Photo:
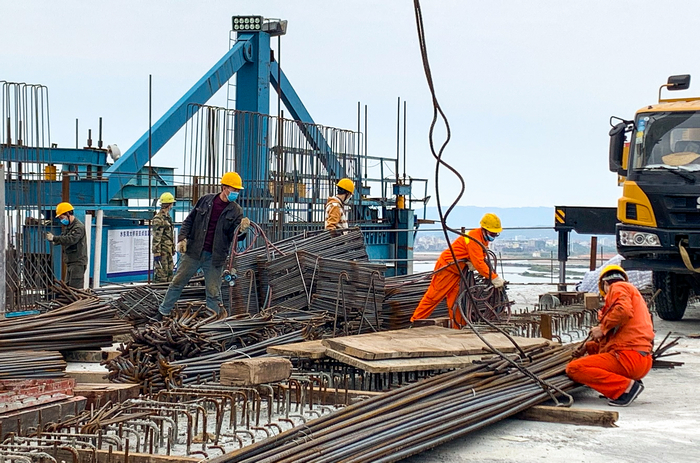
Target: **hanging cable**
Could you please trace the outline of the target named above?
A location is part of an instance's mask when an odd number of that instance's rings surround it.
[[[451,133],[448,120],[438,102],[428,58],[420,0],[414,0],[414,9],[420,50],[424,69],[433,104],[433,116],[429,131],[429,144],[432,155],[436,159],[435,178],[437,207],[444,235],[451,253],[453,262],[457,261],[456,255],[452,246],[448,232],[450,231],[462,235],[461,230],[452,229],[447,224],[447,218],[464,194],[465,188],[465,181],[458,171],[441,159],[444,151],[451,138]],[[573,398],[558,387],[543,380],[492,346],[476,329],[465,315],[461,305],[457,304],[458,309],[469,327],[491,350],[515,367],[524,374],[540,384],[544,390],[548,392],[555,402],[560,405],[552,391],[553,390],[567,397],[569,405],[573,403]],[[455,200],[443,215],[439,189],[439,175],[441,165],[453,173],[460,180],[460,191]],[[434,142],[434,132],[439,116],[444,121],[447,136],[436,153]],[[522,358],[526,357],[521,347],[504,331],[481,317],[485,322],[506,336],[520,353]],[[474,306],[477,306],[472,294],[468,289],[469,282],[464,272],[458,272],[465,286],[465,291]],[[481,245],[488,259],[487,247],[477,240],[472,240]],[[490,274],[494,267],[489,265]],[[476,314],[481,315],[477,309]]]

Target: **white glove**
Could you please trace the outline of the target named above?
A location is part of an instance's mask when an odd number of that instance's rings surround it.
[[[187,247],[187,239],[183,239],[177,243],[176,248],[177,252],[181,253],[182,254],[186,253]]]
[[[475,266],[469,261],[467,263],[468,270],[473,272],[474,271],[476,270]]]
[[[245,217],[241,220],[239,227],[239,233],[245,233],[248,229],[250,226],[250,222],[249,218]]]
[[[492,283],[495,288],[500,288],[504,286],[505,282],[505,281],[502,277],[498,276],[492,279]]]
[[[47,232],[45,235],[47,240],[51,242],[53,241],[54,237],[54,236],[51,232]]]

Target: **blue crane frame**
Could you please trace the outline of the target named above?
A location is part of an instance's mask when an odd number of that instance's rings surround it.
[[[345,176],[345,171],[321,133],[313,125],[314,121],[287,77],[275,61],[271,60],[270,35],[262,31],[250,32],[239,32],[236,42],[223,57],[151,127],[149,153],[149,132],[144,133],[114,164],[105,169],[102,175],[70,182],[71,193],[70,200],[77,210],[104,209],[117,216],[130,217],[126,209],[126,200],[144,196],[139,188],[134,186],[134,180],[158,151],[181,129],[195,113],[189,109],[193,105],[203,105],[237,73],[236,110],[269,115],[270,91],[271,82],[294,119],[304,123],[304,136],[319,154],[320,159],[331,176],[340,178]],[[407,274],[408,260],[412,254],[413,232],[397,233],[396,243],[391,245],[384,230],[394,228],[410,230],[414,229],[414,215],[411,209],[397,211],[390,226],[373,224],[366,228],[368,249],[371,258],[397,260],[396,273]],[[5,161],[62,164],[67,171],[75,171],[86,166],[106,167],[106,151],[96,149],[35,148],[0,145],[0,158]],[[262,157],[255,164],[243,163],[239,172],[244,179],[268,179],[268,167]],[[36,195],[42,194],[38,204],[51,204],[61,197],[61,181],[47,181],[42,189],[36,188]],[[27,196],[26,191],[20,195],[16,190],[20,185],[9,182],[6,186],[7,204],[17,203]],[[260,141],[236,134],[236,146],[239,153],[253,152],[245,148],[254,143],[260,145]],[[264,128],[255,127],[242,133],[264,133]]]

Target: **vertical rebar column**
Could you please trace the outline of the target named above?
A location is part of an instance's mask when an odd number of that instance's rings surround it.
[[[6,259],[6,244],[5,208],[5,175],[4,164],[0,163],[0,205],[2,208],[3,212],[0,216],[0,315],[4,317],[6,310]]]

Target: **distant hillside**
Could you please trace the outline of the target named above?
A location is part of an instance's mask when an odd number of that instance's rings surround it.
[[[463,226],[467,229],[479,227],[479,222],[485,213],[492,212],[499,216],[505,229],[501,235],[502,239],[514,239],[517,235],[529,239],[539,238],[546,239],[556,239],[558,234],[553,230],[554,222],[554,207],[518,207],[510,208],[463,206],[457,206],[450,214],[447,221],[449,226],[456,228]],[[437,207],[428,207],[426,211],[426,219],[437,220],[435,225],[422,225],[420,229],[429,230],[440,229]],[[548,229],[524,230],[506,230],[518,227],[548,227]],[[588,236],[572,233],[571,240],[584,239]],[[418,233],[427,235],[443,233],[439,231],[421,231]],[[423,209],[416,209],[417,218],[423,218]],[[614,237],[608,236],[601,239],[614,241]]]

